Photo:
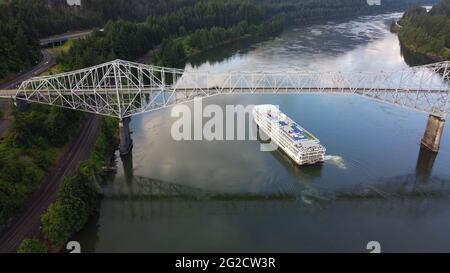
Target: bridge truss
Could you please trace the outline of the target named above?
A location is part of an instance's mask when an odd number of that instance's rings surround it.
[[[298,71],[254,72],[234,72],[220,73],[191,71],[147,65],[120,60],[115,60],[96,66],[62,74],[32,78],[22,83],[19,89],[9,94],[2,92],[1,96],[11,96],[18,100],[40,103],[119,118],[120,119],[189,101],[199,97],[206,97],[220,94],[259,93],[329,93],[354,94],[444,117],[449,113],[450,81],[450,61],[408,68],[396,71],[364,72],[320,72]]]

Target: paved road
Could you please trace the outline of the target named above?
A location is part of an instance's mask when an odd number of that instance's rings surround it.
[[[30,70],[24,73],[20,74],[14,79],[8,82],[1,84],[0,85],[0,89],[15,89],[17,85],[26,80],[32,77],[37,76],[48,70],[50,68],[56,65],[56,57],[47,51],[48,50],[42,49],[44,50],[41,50],[42,57],[42,61],[37,65]]]
[[[94,31],[92,30],[84,30],[86,31],[70,32],[53,36],[41,39],[40,40],[40,46],[46,46],[51,44],[54,43],[64,42],[70,39],[75,39],[84,37],[92,33]]]
[[[47,70],[56,64],[56,57],[48,52],[47,50],[41,50],[42,56],[42,61],[37,65],[30,70],[24,73],[20,74],[14,79],[5,83],[0,84],[0,89],[15,89],[17,85],[18,85],[23,81],[35,76],[39,75]],[[0,99],[0,111],[5,113],[9,110],[10,99]],[[0,118],[0,137],[4,134],[8,126],[9,120],[2,118]]]
[[[57,165],[53,167],[38,189],[28,197],[13,219],[0,232],[0,253],[4,253],[15,252],[21,241],[26,238],[31,238],[39,233],[40,227],[40,218],[42,214],[48,207],[52,203],[56,200],[57,190],[60,183],[65,175],[71,175],[75,174],[79,162],[87,159],[96,141],[97,136],[101,126],[101,117],[97,115],[90,115],[75,138],[70,143],[64,155],[57,161]]]

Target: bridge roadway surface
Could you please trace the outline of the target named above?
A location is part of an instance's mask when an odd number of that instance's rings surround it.
[[[173,91],[182,93],[196,91],[200,93],[202,90],[206,92],[229,94],[269,93],[267,94],[278,93],[349,93],[360,94],[370,90],[377,90],[385,92],[429,93],[442,93],[446,94],[450,91],[443,89],[406,89],[384,88],[365,88],[319,87],[279,87],[275,88],[271,87],[235,87],[231,88],[227,87],[223,88],[193,87],[178,87],[174,88],[168,86],[164,89],[155,87],[155,88],[128,89],[126,88],[117,90],[116,88],[93,88],[58,90],[59,91],[43,89],[37,90],[41,93],[46,94],[52,93],[56,95],[70,96],[74,93],[80,95],[92,95],[96,94],[101,95],[115,95],[118,93],[124,95],[131,94],[135,94],[139,92],[146,94],[154,93],[162,91],[171,92]],[[15,97],[19,90],[4,90],[0,89],[0,97]],[[24,90],[28,92],[32,91]]]
[[[61,43],[66,41],[70,39],[76,39],[84,37],[92,33],[94,31],[92,30],[82,30],[84,31],[79,31],[69,32],[62,34],[40,39],[40,45],[41,47],[51,45],[49,44],[56,43]]]
[[[40,219],[41,215],[56,198],[57,189],[64,175],[69,175],[75,172],[80,161],[87,159],[95,143],[101,124],[101,117],[94,115],[89,115],[86,122],[82,126],[78,134],[67,146],[64,152],[57,161],[56,165],[53,166],[36,191],[31,194],[25,201],[11,220],[5,225],[0,228],[0,253],[6,253],[15,252],[20,243],[24,239],[31,238],[39,234],[40,228]],[[0,89],[6,89],[15,88],[17,84],[27,79],[38,75],[52,67],[56,62],[55,57],[43,49],[43,58],[41,62],[29,71],[20,75],[12,81],[0,85]],[[8,108],[9,100],[0,100],[0,103]],[[5,130],[2,127],[0,121],[0,130]]]

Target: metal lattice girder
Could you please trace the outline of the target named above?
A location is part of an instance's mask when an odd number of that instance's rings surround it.
[[[378,100],[445,117],[449,113],[450,79],[450,61],[386,72],[319,72],[297,71],[251,72],[244,71],[221,73],[191,71],[153,66],[119,60],[84,69],[56,75],[33,78],[22,83],[15,95],[16,99],[46,104],[121,118],[151,111],[191,100],[198,97],[204,97],[219,94],[252,93],[340,93],[363,95]]]

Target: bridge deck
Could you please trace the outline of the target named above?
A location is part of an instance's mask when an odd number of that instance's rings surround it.
[[[440,93],[445,94],[450,92],[449,90],[443,89],[405,89],[383,88],[354,88],[346,87],[342,88],[330,87],[280,87],[276,88],[266,87],[236,87],[232,88],[228,87],[222,88],[210,88],[206,87],[190,88],[178,87],[174,88],[170,87],[164,88],[121,89],[119,91],[116,88],[84,89],[62,90],[45,89],[35,90],[0,90],[0,98],[13,98],[17,96],[21,97],[21,93],[26,92],[30,94],[35,91],[38,91],[43,94],[50,94],[67,96],[72,94],[87,95],[115,95],[119,92],[119,95],[124,94],[135,94],[140,93],[147,94],[164,91],[167,92],[193,92],[218,93],[228,94],[233,93],[316,93],[362,93],[375,90],[386,92],[391,92],[426,93]]]

